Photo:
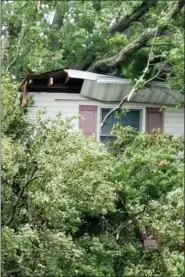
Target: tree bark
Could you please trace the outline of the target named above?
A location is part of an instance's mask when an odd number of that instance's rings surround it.
[[[88,71],[93,72],[98,72],[100,73],[107,72],[108,69],[117,67],[118,66],[123,64],[126,59],[129,55],[134,53],[140,49],[145,46],[146,42],[152,38],[153,38],[156,32],[157,28],[156,26],[155,28],[146,30],[133,42],[127,46],[120,52],[112,57],[105,59],[100,60],[94,63],[88,70]]]
[[[134,9],[133,10],[131,14],[129,15],[124,16],[120,18],[118,22],[114,23],[111,27],[110,25],[109,32],[112,36],[113,35],[117,32],[123,32],[130,26],[132,22],[139,20],[149,9],[157,4],[158,0],[151,0],[149,1],[143,0],[142,4]]]
[[[160,20],[158,24],[159,25],[154,28],[149,28],[144,31],[135,41],[128,45],[121,51],[117,54],[109,58],[103,59],[96,62],[91,66],[89,68],[87,71],[91,72],[104,73],[104,74],[109,70],[124,64],[125,61],[129,55],[133,54],[139,50],[146,45],[147,42],[154,37],[157,29],[158,29],[158,36],[162,35],[162,34],[168,27],[168,23],[170,19],[176,15],[185,4],[185,0],[179,0],[178,2],[174,3],[173,7],[170,10],[166,17],[166,18],[161,21]]]

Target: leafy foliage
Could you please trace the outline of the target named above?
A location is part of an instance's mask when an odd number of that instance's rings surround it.
[[[184,234],[183,227],[184,223],[183,200],[183,182],[184,174],[183,151],[183,138],[174,139],[172,136],[155,131],[151,134],[143,134],[129,127],[116,126],[113,132],[118,138],[113,142],[111,142],[114,152],[118,158],[115,168],[115,177],[120,185],[120,196],[124,204],[124,212],[126,211],[128,218],[127,224],[123,222],[118,230],[119,240],[122,248],[124,249],[124,244],[129,241],[132,245],[134,240],[131,235],[135,227],[135,238],[141,237],[141,232],[150,232],[154,234],[159,246],[157,251],[143,250],[138,245],[134,247],[136,261],[126,265],[125,272],[126,276],[132,275],[158,276],[162,274],[166,276],[181,276],[183,273],[183,246]],[[121,217],[123,210],[118,210],[117,213]],[[173,266],[176,262],[178,266]]]
[[[55,120],[43,119],[41,113],[38,117],[33,136],[26,141],[18,139],[14,141],[11,137],[4,136],[3,141],[3,161],[2,176],[3,188],[2,192],[3,198],[3,215],[2,220],[3,226],[3,274],[15,277],[17,273],[23,276],[31,276],[35,275],[44,276],[78,275],[78,272],[83,272],[83,261],[85,254],[85,248],[76,241],[76,234],[79,229],[83,232],[82,224],[85,217],[90,217],[89,221],[94,217],[102,216],[115,209],[116,187],[112,178],[112,159],[103,146],[99,145],[93,138],[88,139],[84,139],[81,134],[70,131],[71,119],[64,120],[59,116]]]
[[[110,143],[111,154],[93,138],[85,138],[79,133],[73,131],[71,127],[73,118],[63,119],[61,115],[51,121],[41,110],[34,125],[28,121],[26,109],[20,109],[20,96],[17,92],[17,83],[24,75],[28,67],[35,71],[41,71],[67,67],[86,69],[97,60],[115,55],[125,47],[139,37],[145,28],[153,28],[164,16],[167,5],[172,8],[173,2],[160,1],[138,20],[131,23],[130,27],[122,32],[110,33],[109,28],[123,16],[131,15],[134,9],[140,6],[143,1],[48,1],[3,1],[2,6],[3,89],[2,102],[3,106],[2,121],[2,270],[3,276],[84,276],[88,275],[101,276],[180,276],[184,275],[183,262],[183,227],[184,223],[183,206],[183,185],[184,163],[182,156],[183,148],[182,138],[175,139],[170,136],[156,131],[151,134],[142,134],[134,129],[117,125],[112,130],[117,139]],[[163,75],[173,88],[182,89],[183,43],[182,33],[183,23],[181,10],[176,17],[168,21],[168,30],[156,38],[154,54],[167,57],[169,69]],[[110,69],[108,73],[123,75],[131,79],[137,78],[145,67],[150,48],[150,40],[147,45],[132,55],[128,55],[125,64]],[[147,249],[143,247],[143,232],[153,234],[158,243],[158,249]],[[161,63],[160,59],[154,61],[155,66]],[[51,12],[55,12],[53,20]],[[154,66],[149,75],[155,70]]]
[[[10,74],[4,74],[2,77],[2,108],[3,106],[2,113],[2,135],[4,135],[12,138],[13,139],[19,139],[22,137],[27,136],[30,134],[30,130],[27,118],[27,109],[20,109],[20,96],[18,92],[17,93],[18,88],[18,84],[8,75]]]
[[[93,1],[35,1],[34,4],[30,1],[3,1],[2,8],[2,20],[3,24],[2,28],[3,44],[3,69],[9,71],[19,79],[23,77],[28,67],[35,71],[44,71],[66,67],[72,68],[87,69],[96,61],[105,58],[113,56],[118,53],[129,44],[134,42],[143,32],[146,28],[150,29],[155,27],[166,19],[165,15],[167,9],[173,8],[174,2],[157,1],[146,13],[144,12],[140,19],[135,21],[132,21],[128,29],[111,34],[109,30],[112,25],[118,22],[124,16],[126,21],[142,3],[142,1]],[[163,73],[165,79],[169,81],[171,87],[183,89],[183,78],[182,74],[183,70],[183,10],[176,14],[175,18],[170,19],[163,23],[168,25],[168,30],[157,36],[154,49],[154,55],[158,55],[165,54],[170,71],[165,69]],[[134,79],[138,77],[146,66],[147,58],[150,52],[150,47],[151,39],[147,44],[135,53],[128,54],[127,60],[123,64],[111,69],[106,73],[112,74],[123,75],[128,78]],[[161,61],[155,61],[156,67]]]

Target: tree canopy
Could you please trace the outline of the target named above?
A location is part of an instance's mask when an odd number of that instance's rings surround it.
[[[121,1],[117,0],[113,1],[49,1],[3,1],[2,5],[3,69],[12,73],[19,79],[23,77],[29,67],[32,71],[40,71],[56,69],[64,67],[69,68],[74,68],[122,76],[135,80],[145,69],[150,51],[151,44],[154,44],[153,51],[153,61],[148,69],[147,77],[152,76],[163,64],[164,66],[157,78],[161,80],[168,80],[171,86],[183,90],[183,31],[184,21],[183,14],[184,0],[174,1]]]

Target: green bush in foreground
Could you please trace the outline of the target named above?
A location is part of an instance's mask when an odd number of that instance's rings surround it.
[[[4,87],[4,93],[11,96],[4,99],[2,153],[2,276],[9,276],[90,276],[182,276],[184,272],[183,261],[183,187],[184,165],[182,154],[183,148],[183,138],[174,139],[171,135],[163,134],[157,131],[150,134],[143,134],[130,127],[115,126],[113,132],[117,139],[111,143],[111,153],[107,152],[105,147],[92,138],[85,138],[80,134],[71,130],[72,118],[64,119],[59,115],[54,120],[44,119],[42,113],[39,114],[34,126],[30,125],[25,115],[14,102],[17,96],[13,87],[9,85],[9,81],[5,78]],[[158,243],[158,249],[147,249],[143,247],[143,232],[153,234]]]

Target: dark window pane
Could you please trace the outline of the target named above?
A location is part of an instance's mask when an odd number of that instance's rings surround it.
[[[112,114],[107,120],[106,124],[104,126],[101,131],[101,134],[108,135],[111,133],[112,128],[115,123],[120,122],[124,125],[122,126],[130,126],[135,128],[139,130],[140,128],[140,111],[138,110],[129,110],[125,115],[121,114],[120,113],[119,118],[116,118],[116,113]],[[104,118],[110,110],[111,109],[102,109],[102,121]]]
[[[140,128],[139,123],[134,123],[133,122],[132,127],[137,129],[138,131]]]
[[[104,134],[109,135],[112,129],[113,126],[114,125],[108,122],[103,126],[101,133]]]
[[[127,115],[122,115],[121,117],[121,121],[123,124],[124,125],[130,125],[131,123],[130,113],[125,114]]]
[[[111,109],[102,109],[102,121],[106,115],[107,115],[110,110]]]
[[[107,144],[109,142],[114,140],[116,138],[113,136],[100,136],[100,141],[105,144]]]
[[[131,114],[131,121],[134,122],[138,122],[140,117],[140,112],[138,111],[132,111]]]

